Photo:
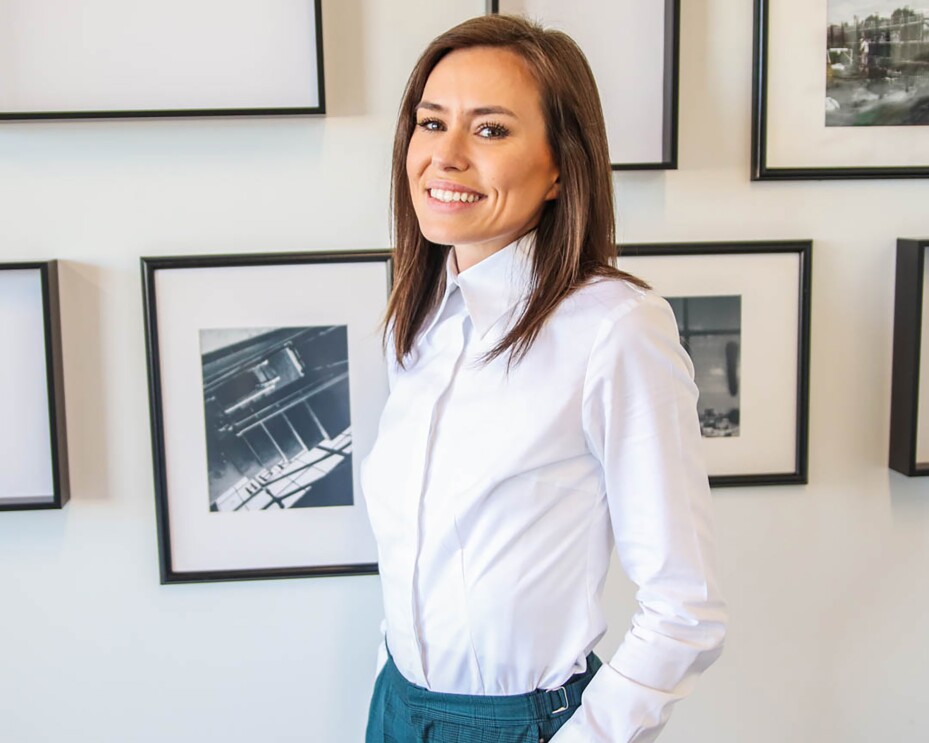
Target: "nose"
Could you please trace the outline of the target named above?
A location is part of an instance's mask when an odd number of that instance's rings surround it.
[[[462,171],[468,169],[467,140],[467,133],[451,129],[444,132],[436,139],[432,157],[432,163],[437,169]]]

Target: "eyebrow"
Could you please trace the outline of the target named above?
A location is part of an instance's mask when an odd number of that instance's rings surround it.
[[[493,114],[502,115],[506,115],[516,119],[520,118],[512,111],[502,106],[481,106],[466,111],[466,113],[472,116],[481,116]],[[414,108],[414,112],[419,110],[424,109],[441,113],[445,113],[448,109],[438,104],[423,100]]]

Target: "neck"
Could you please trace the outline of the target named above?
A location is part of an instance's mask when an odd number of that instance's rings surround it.
[[[487,242],[452,246],[459,274],[506,247],[535,229],[538,220],[536,220],[515,237],[502,238]]]
[[[494,247],[483,245],[466,245],[464,246],[453,246],[453,250],[458,271],[460,273],[475,265],[481,261],[497,252],[505,247],[505,245],[501,245]]]

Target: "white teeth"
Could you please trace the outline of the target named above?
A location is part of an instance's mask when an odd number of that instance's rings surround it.
[[[469,193],[439,189],[430,189],[429,193],[432,198],[446,203],[457,202],[472,203],[480,199],[480,195],[473,193]]]

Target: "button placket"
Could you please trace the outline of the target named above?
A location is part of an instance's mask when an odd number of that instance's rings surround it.
[[[437,382],[432,389],[431,412],[422,448],[421,477],[419,485],[416,512],[415,548],[413,556],[411,606],[413,636],[423,681],[428,685],[422,638],[420,589],[419,584],[419,562],[422,546],[422,522],[424,498],[429,479],[429,465],[434,443],[434,436],[443,405],[456,377],[465,354],[467,336],[466,332],[467,314],[459,311],[454,317],[434,328],[434,334],[430,341],[439,351],[435,357],[429,360],[430,374],[439,370]]]

